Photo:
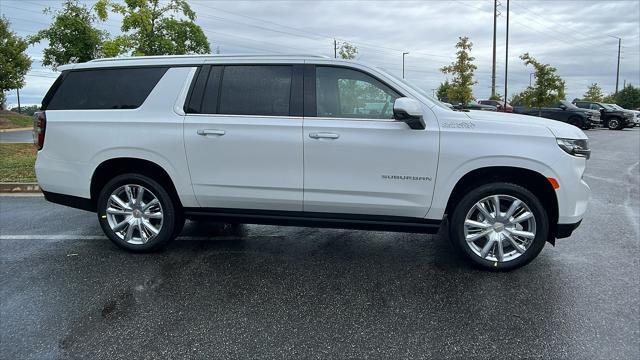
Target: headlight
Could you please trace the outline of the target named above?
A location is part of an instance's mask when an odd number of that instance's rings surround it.
[[[581,157],[588,159],[590,158],[591,151],[589,148],[587,139],[575,139],[557,138],[557,143],[561,149],[562,149],[567,153],[574,156]]]

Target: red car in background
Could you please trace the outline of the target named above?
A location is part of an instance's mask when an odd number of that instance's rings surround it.
[[[495,100],[479,100],[478,102],[479,104],[495,106],[496,107],[498,112],[506,112],[510,113],[513,112],[513,107],[509,104],[507,103],[505,109],[505,103],[501,101]]]

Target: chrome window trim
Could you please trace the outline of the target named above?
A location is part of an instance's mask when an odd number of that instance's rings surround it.
[[[274,115],[258,115],[236,114],[217,114],[187,113],[186,116],[205,117],[210,117],[233,118],[243,117],[260,118],[278,118],[283,119],[281,118],[294,119],[302,119],[305,117],[299,116],[294,116],[284,115],[280,116]]]
[[[307,119],[327,120],[331,120],[352,121],[364,121],[383,122],[402,122],[395,119],[386,119],[364,118],[356,118],[336,117],[307,117]]]

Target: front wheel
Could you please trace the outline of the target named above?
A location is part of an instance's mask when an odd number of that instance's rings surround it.
[[[158,249],[176,237],[184,224],[184,220],[181,213],[164,186],[149,177],[138,174],[124,174],[115,177],[104,186],[100,193],[97,204],[99,222],[104,232],[116,245],[127,250],[135,252],[148,252]]]
[[[616,118],[613,118],[608,121],[607,126],[610,130],[620,130],[621,128],[621,124],[620,120]]]
[[[493,183],[480,186],[464,196],[455,208],[452,214],[450,224],[450,237],[455,247],[476,264],[485,269],[510,270],[526,265],[538,255],[544,246],[549,234],[549,223],[548,216],[540,200],[528,190],[518,185],[509,183]]]

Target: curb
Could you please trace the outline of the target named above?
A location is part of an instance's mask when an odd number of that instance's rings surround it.
[[[6,182],[0,182],[0,193],[37,193],[41,192],[41,190],[37,183],[28,183]]]
[[[16,128],[4,129],[0,129],[0,133],[13,132],[22,131],[33,130],[33,127],[24,127],[22,128]]]

